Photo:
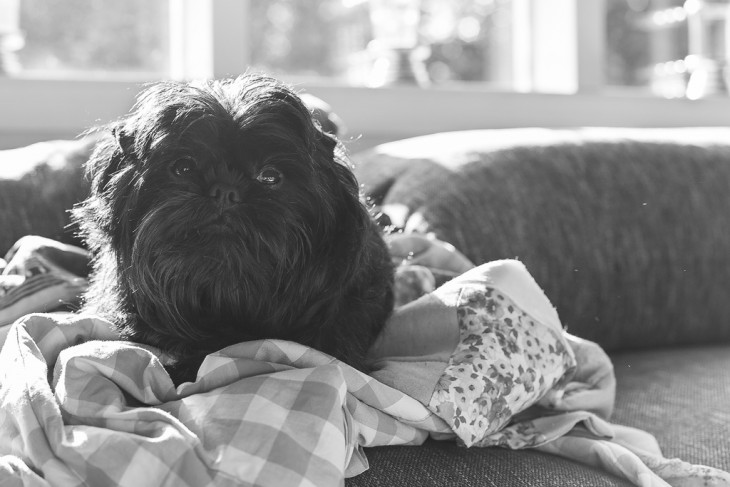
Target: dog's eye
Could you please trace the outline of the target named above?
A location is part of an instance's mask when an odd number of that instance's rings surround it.
[[[193,174],[197,168],[197,164],[193,159],[189,158],[181,158],[172,163],[171,168],[172,173],[176,176],[180,177],[184,177],[189,176]]]
[[[258,175],[256,179],[260,182],[267,185],[275,185],[281,182],[283,178],[283,174],[278,170],[271,167],[267,167],[261,171]]]

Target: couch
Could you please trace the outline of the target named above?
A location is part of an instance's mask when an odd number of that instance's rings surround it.
[[[730,300],[726,297],[730,284],[730,231],[726,220],[730,212],[730,130],[689,128],[668,130],[606,129],[545,130],[539,129],[493,130],[443,133],[385,144],[353,156],[357,176],[373,203],[387,216],[392,230],[431,233],[456,247],[474,263],[513,257],[523,261],[552,302],[570,332],[601,344],[613,358],[618,386],[613,422],[647,430],[656,436],[665,455],[730,471]],[[533,450],[466,449],[449,442],[430,440],[420,447],[392,446],[366,449],[371,469],[345,482],[353,486],[402,485],[628,485],[625,481],[597,469]],[[0,152],[0,168],[16,167],[15,175],[0,182],[0,248],[8,249],[20,236],[31,233],[77,244],[66,210],[85,193],[85,184],[79,176],[79,165],[86,157],[93,141],[55,142],[20,150]]]

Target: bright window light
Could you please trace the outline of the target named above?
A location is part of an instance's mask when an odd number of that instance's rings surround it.
[[[49,138],[70,138],[91,127],[127,113],[143,83],[165,78],[182,79],[235,76],[247,70],[265,71],[328,101],[346,122],[351,136],[362,148],[379,142],[440,131],[508,127],[645,126],[728,125],[729,107],[730,0],[71,0],[0,0],[0,149]]]
[[[295,2],[284,0],[250,0],[249,17],[252,28],[249,47],[251,64],[256,68],[281,75],[311,78],[322,77],[357,86],[375,86],[413,82],[428,85],[446,84],[450,82],[479,82],[509,88],[504,81],[511,79],[511,62],[506,62],[504,51],[511,52],[512,0],[372,0],[368,1],[318,0]]]
[[[466,83],[498,91],[557,93],[597,92],[607,87],[629,88],[667,98],[698,98],[729,93],[730,0],[209,0],[0,0],[0,72],[26,78],[98,78],[129,79],[188,78],[233,75],[248,69],[264,71],[294,82],[324,82],[347,86],[382,87],[386,86],[457,87]]]
[[[728,65],[730,38],[730,3],[726,0],[607,0],[606,13],[607,28],[606,81],[608,85],[642,88],[664,98],[684,98],[695,99],[715,95],[727,95],[730,82],[730,73]]]
[[[2,55],[6,59],[5,70],[13,74],[41,77],[110,77],[119,75],[153,77],[166,75],[169,69],[169,10],[167,1],[151,0],[98,1],[90,0],[0,0],[0,16],[5,18],[4,24],[16,23],[15,28],[8,25],[4,28],[14,40],[13,45],[6,45]],[[8,13],[12,8],[16,13],[12,20]]]

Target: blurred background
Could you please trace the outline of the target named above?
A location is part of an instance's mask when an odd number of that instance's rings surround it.
[[[349,139],[357,149],[387,140],[445,130],[510,127],[730,125],[730,67],[730,0],[123,0],[0,0],[0,149],[45,139],[73,137],[86,128],[125,114],[143,83],[165,78],[181,79],[230,76],[249,70],[268,72],[328,101],[347,123]]]

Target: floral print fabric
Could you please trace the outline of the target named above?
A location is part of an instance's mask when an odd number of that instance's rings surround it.
[[[529,427],[504,430],[514,416],[551,394],[555,394],[572,377],[576,364],[574,355],[561,332],[537,320],[499,289],[471,281],[463,287],[458,298],[456,310],[460,334],[460,341],[436,387],[428,407],[448,423],[465,446],[485,446],[508,443],[513,435],[522,436],[520,443],[531,442]]]

